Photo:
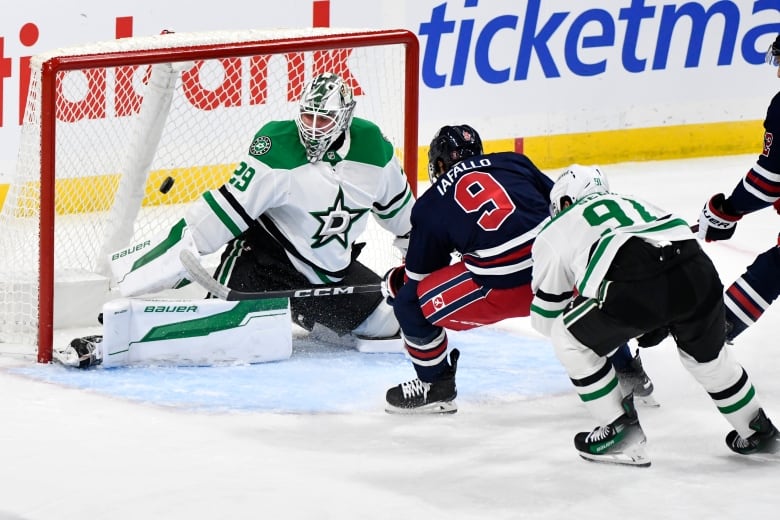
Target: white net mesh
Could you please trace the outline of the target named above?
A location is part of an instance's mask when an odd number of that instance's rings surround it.
[[[357,101],[355,115],[377,122],[403,158],[404,117],[405,98],[405,47],[402,43],[334,48],[312,49],[310,39],[357,32],[309,29],[290,31],[262,31],[166,34],[147,38],[131,38],[52,52],[34,58],[26,113],[16,171],[0,213],[0,318],[0,341],[36,345],[39,321],[39,230],[41,214],[41,163],[48,152],[54,163],[54,241],[43,246],[44,259],[53,256],[55,285],[54,326],[69,326],[62,310],[70,304],[66,285],[101,282],[105,254],[163,230],[182,217],[185,205],[207,190],[224,183],[248,147],[255,132],[267,121],[294,118],[301,89],[313,74],[328,71],[340,73],[353,88]],[[388,235],[372,225],[361,260],[380,272],[399,262]],[[92,59],[71,70],[55,72],[54,115],[46,112],[42,103],[43,71],[49,62],[72,56],[88,56]],[[301,42],[301,51],[284,47],[284,52],[252,51],[252,47],[235,43],[279,41],[287,44],[291,38]],[[50,132],[53,124],[55,150],[41,149],[41,131]],[[157,51],[144,63],[145,52],[164,49],[172,61],[154,67],[150,64],[162,62]],[[162,194],[159,188],[167,176],[176,180],[171,190]],[[133,55],[133,65],[112,58]],[[167,85],[172,85],[170,100],[162,93]],[[108,298],[108,278],[102,281]]]

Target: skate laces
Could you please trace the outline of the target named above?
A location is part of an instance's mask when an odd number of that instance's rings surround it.
[[[418,378],[410,381],[405,382],[400,385],[404,398],[416,397],[421,395],[425,398],[429,390],[430,390],[431,384],[422,381]]]
[[[586,436],[586,442],[599,442],[604,440],[608,438],[613,435],[613,430],[610,424],[606,426],[600,426],[595,429]]]
[[[737,436],[733,439],[731,444],[735,448],[741,449],[752,448],[755,444],[748,438],[744,438],[737,434]]]

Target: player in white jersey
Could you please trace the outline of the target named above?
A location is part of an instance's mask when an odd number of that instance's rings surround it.
[[[644,448],[646,438],[640,426],[631,394],[624,396],[606,356],[629,339],[648,334],[660,341],[667,330],[674,336],[683,365],[706,390],[721,413],[735,429],[725,437],[729,448],[740,454],[778,450],[778,433],[761,407],[747,373],[724,346],[725,338],[723,294],[719,275],[683,219],[642,200],[608,192],[608,183],[598,168],[574,165],[560,176],[551,190],[551,219],[536,238],[532,250],[533,261],[531,318],[533,326],[552,340],[558,358],[564,366],[582,401],[600,425],[592,431],[575,435],[575,447],[584,459],[641,466],[651,465]]]
[[[295,120],[271,121],[258,130],[227,184],[206,192],[187,209],[183,219],[166,234],[112,256],[112,270],[123,296],[138,296],[186,284],[187,273],[178,257],[183,249],[204,256],[226,245],[214,277],[225,286],[238,291],[256,292],[340,285],[380,284],[380,276],[357,260],[361,247],[355,240],[365,230],[369,217],[397,237],[395,244],[404,255],[410,229],[410,213],[415,198],[390,143],[373,122],[352,116],[356,103],[349,86],[337,74],[323,73],[313,78],[304,89]],[[399,327],[392,310],[378,292],[292,300],[289,308],[293,321],[310,331],[318,323],[342,336],[347,333],[374,339],[398,336]],[[94,347],[80,343],[75,346],[81,366],[99,362],[84,351]]]

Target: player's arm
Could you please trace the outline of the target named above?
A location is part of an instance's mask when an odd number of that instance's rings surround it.
[[[377,176],[381,179],[371,211],[379,225],[400,238],[393,243],[404,255],[408,242],[408,237],[411,227],[410,220],[412,207],[415,199],[405,174],[394,152],[394,147],[384,136],[379,128],[372,122],[355,117],[351,127],[352,143],[347,158],[365,169],[365,175]]]
[[[251,226],[255,220],[268,209],[286,203],[289,191],[289,172],[281,170],[274,170],[251,157],[246,157],[236,168],[227,183],[216,189],[207,191],[187,208],[185,218],[191,230],[198,251],[203,254],[214,252],[230,240],[239,236]]]
[[[767,207],[777,202],[780,194],[780,147],[774,143],[774,137],[780,132],[780,128],[775,128],[780,114],[780,94],[771,102],[765,122],[766,131],[764,135],[763,149],[756,162],[734,189],[728,197],[721,193],[712,196],[705,205],[699,217],[698,237],[708,241],[731,239],[735,231],[737,222],[745,215]]]
[[[289,171],[273,169],[250,152],[237,165],[228,181],[218,188],[206,192],[188,207],[183,218],[172,228],[164,233],[112,254],[109,259],[112,273],[123,296],[134,296],[153,293],[187,284],[186,272],[179,259],[180,252],[185,249],[199,255],[213,253],[230,240],[241,235],[251,225],[254,220],[268,208],[284,203],[288,194]]]
[[[381,227],[389,231],[399,238],[394,244],[405,255],[406,247],[408,247],[408,238],[411,227],[411,213],[415,200],[409,183],[396,158],[392,157],[388,164],[383,168],[382,175],[384,179],[384,184],[382,192],[372,207],[372,213]]]
[[[563,312],[566,306],[573,296],[574,280],[568,275],[568,271],[561,263],[561,259],[544,237],[538,236],[532,249],[533,264],[532,273],[532,289],[534,296],[531,305],[531,323],[534,329],[546,336],[550,336],[553,323]]]

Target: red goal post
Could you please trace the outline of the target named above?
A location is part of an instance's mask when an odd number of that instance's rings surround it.
[[[168,226],[183,214],[181,206],[224,182],[262,124],[273,119],[292,119],[303,84],[316,72],[339,72],[352,87],[357,99],[355,115],[376,122],[394,145],[412,186],[416,190],[418,133],[419,45],[415,34],[405,30],[309,29],[195,33],[170,33],[152,37],[128,38],[57,51],[32,58],[30,86],[17,166],[0,213],[0,246],[6,254],[0,262],[0,345],[35,345],[38,362],[50,362],[55,327],[96,325],[97,312],[105,299],[115,297],[105,267],[105,255]],[[387,251],[376,252],[376,270],[395,263]],[[159,184],[169,176],[176,180],[173,189],[163,194]]]

